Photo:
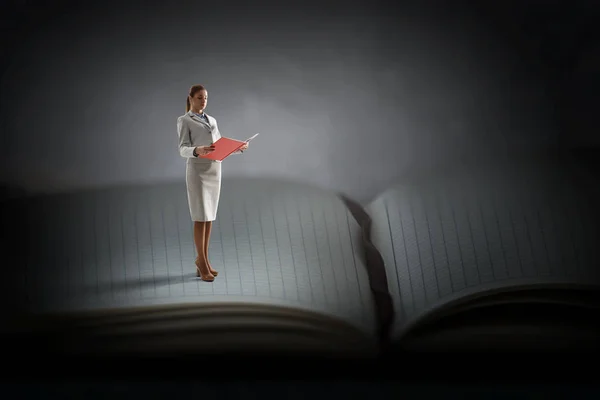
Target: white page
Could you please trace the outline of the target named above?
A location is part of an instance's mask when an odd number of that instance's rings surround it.
[[[563,166],[539,165],[536,170],[516,163],[512,168],[497,168],[497,171],[470,170],[418,183],[414,182],[392,186],[366,207],[373,220],[372,241],[384,258],[389,287],[396,311],[396,318],[393,335],[397,338],[421,318],[450,302],[478,295],[534,285],[588,285],[598,283],[597,260],[594,250],[599,239],[595,227],[600,216],[594,206],[596,202],[580,193],[586,185],[576,183]]]

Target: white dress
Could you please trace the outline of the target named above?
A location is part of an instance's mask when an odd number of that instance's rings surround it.
[[[219,202],[221,186],[221,162],[193,156],[193,149],[198,146],[209,146],[221,137],[217,124],[216,119],[204,113],[207,120],[190,111],[177,119],[177,127],[179,138],[179,145],[180,155],[186,159],[186,178],[187,194],[191,219],[195,221],[212,221],[216,219]]]

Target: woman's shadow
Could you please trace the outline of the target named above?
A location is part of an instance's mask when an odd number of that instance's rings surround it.
[[[175,286],[182,286],[191,283],[204,283],[194,272],[176,275],[167,275],[163,274],[141,278],[139,277],[109,282],[100,282],[95,285],[87,285],[78,290],[74,294],[81,296],[92,295],[119,295],[136,294],[148,291],[157,291],[163,289],[169,289]]]

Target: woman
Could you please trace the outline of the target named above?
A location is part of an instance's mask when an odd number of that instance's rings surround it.
[[[186,114],[177,118],[177,125],[180,155],[186,159],[186,181],[188,200],[191,217],[194,224],[194,240],[197,252],[196,265],[197,274],[202,280],[211,282],[219,274],[213,269],[208,260],[208,250],[212,223],[216,218],[221,186],[221,162],[198,157],[211,153],[214,149],[214,144],[221,136],[215,118],[204,113],[207,104],[208,96],[207,90],[201,85],[193,85],[190,90],[187,99]],[[247,143],[235,153],[240,153],[249,147]]]

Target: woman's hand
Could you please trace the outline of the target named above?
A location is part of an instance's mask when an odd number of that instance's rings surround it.
[[[209,146],[200,146],[196,147],[196,152],[199,156],[203,156],[207,155],[211,153],[215,150],[215,146],[213,145]]]
[[[247,147],[249,146],[248,143],[246,143],[240,147],[238,151],[241,152],[249,148]]]

